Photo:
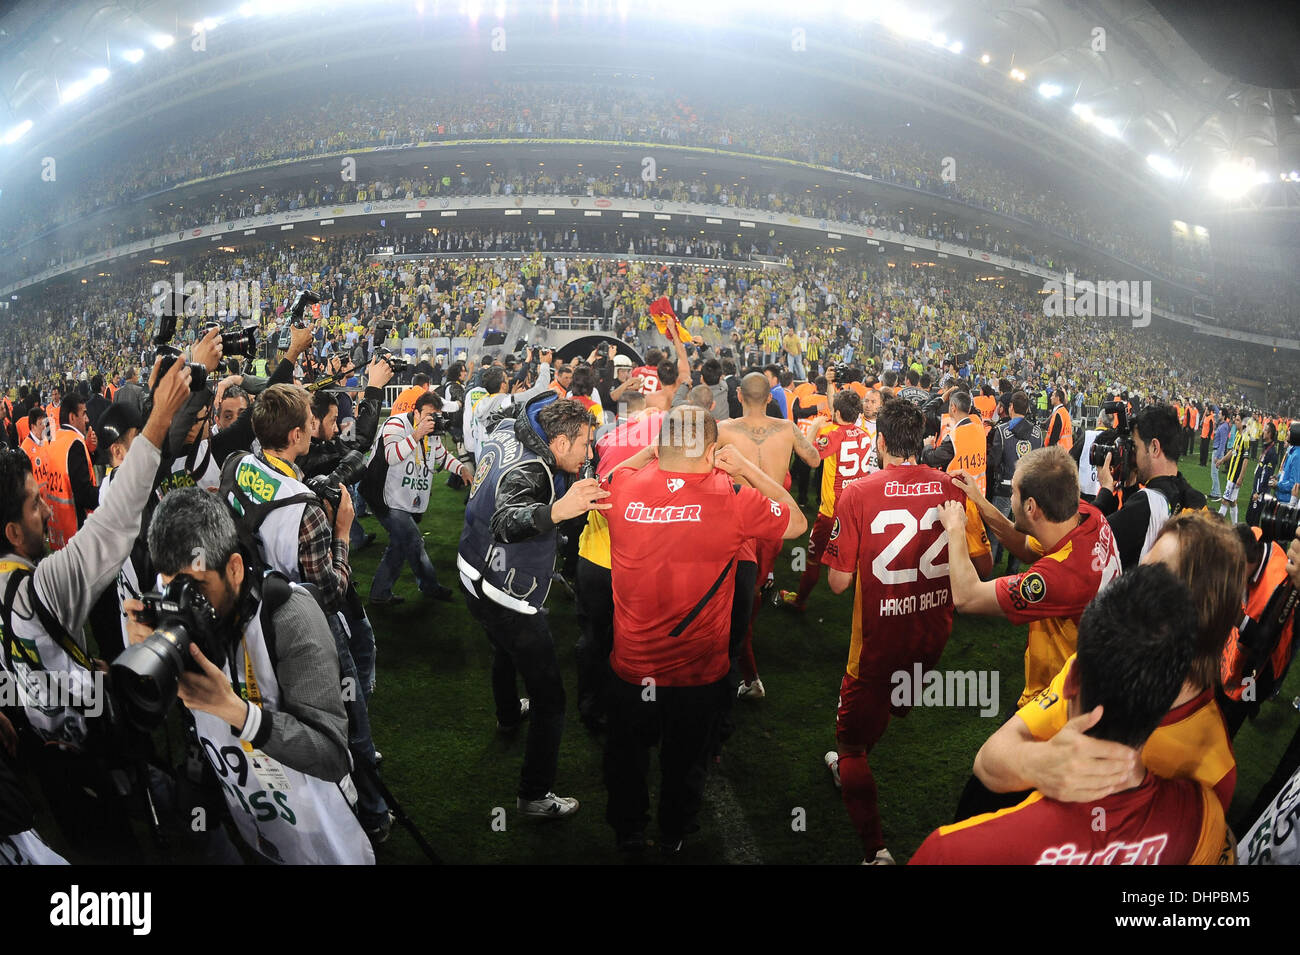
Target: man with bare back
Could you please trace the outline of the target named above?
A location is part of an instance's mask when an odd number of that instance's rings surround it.
[[[719,422],[719,444],[733,447],[775,481],[788,489],[790,482],[789,471],[792,452],[812,468],[819,463],[820,457],[815,447],[796,425],[783,418],[773,418],[766,414],[771,391],[767,378],[761,373],[754,372],[743,377],[738,390],[743,413],[741,417]],[[753,578],[744,573],[747,553],[743,550],[737,577],[736,611],[746,606],[750,612],[747,620],[733,617],[733,626],[744,633],[738,661],[742,681],[737,691],[737,698],[756,700],[766,695],[758,676],[752,647],[753,619],[761,599],[761,584],[773,570],[781,549],[781,542],[758,541],[754,552],[755,572]],[[743,590],[744,578],[748,578],[748,591]]]

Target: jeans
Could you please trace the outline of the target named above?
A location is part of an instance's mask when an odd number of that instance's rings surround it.
[[[1221,497],[1220,472],[1218,465],[1212,460],[1209,465],[1211,472],[1212,480],[1211,497]],[[1216,457],[1221,455],[1216,451]]]
[[[1001,496],[994,496],[991,501],[994,507],[1005,516],[1013,520],[1011,513],[1011,502],[1009,497]],[[991,541],[993,564],[996,566],[1004,550],[1000,542],[994,537]],[[1018,559],[1013,556],[1009,557],[1007,573],[1012,574],[1017,572],[1019,565]]]
[[[357,814],[363,828],[374,828],[387,816],[388,808],[377,786],[377,764],[369,721],[364,685],[351,652],[349,637],[339,613],[330,613],[327,617],[334,637],[340,665],[340,677],[344,691],[344,702],[348,717],[348,742],[353,764],[352,778],[357,792]]]
[[[387,514],[379,517],[379,521],[389,534],[389,541],[373,579],[371,591],[371,598],[387,599],[392,593],[392,588],[400,573],[403,563],[409,563],[416,577],[419,588],[424,594],[436,591],[439,585],[436,572],[425,550],[423,539],[414,515],[398,509],[389,509]]]
[[[553,638],[544,612],[528,615],[509,610],[467,591],[469,610],[484,629],[494,651],[491,678],[497,722],[505,727],[517,724],[520,718],[517,678],[522,676],[530,701],[529,724],[518,794],[524,800],[541,799],[553,790],[565,717],[566,696]]]
[[[646,830],[650,802],[647,782],[650,747],[660,745],[660,783],[659,828],[663,843],[671,844],[699,828],[696,821],[720,722],[733,692],[725,679],[705,686],[655,686],[652,700],[645,699],[646,686],[628,683],[616,677],[612,681],[607,742],[602,763],[608,796],[606,819],[619,839]]]
[[[578,673],[578,711],[583,720],[595,719],[603,716],[605,708],[604,696],[611,678],[609,658],[613,645],[613,626],[614,604],[610,570],[580,557],[577,566],[577,614],[581,630],[576,650]]]
[[[348,644],[356,669],[362,692],[367,702],[375,687],[375,675],[376,643],[372,626],[358,600],[345,602],[343,609],[344,620],[350,635]]]
[[[787,353],[787,366],[796,379],[802,379],[806,377],[802,356]]]

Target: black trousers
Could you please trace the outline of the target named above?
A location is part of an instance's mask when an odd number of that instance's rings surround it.
[[[519,723],[520,717],[517,679],[522,676],[530,701],[530,718],[518,795],[525,800],[540,799],[553,790],[564,723],[566,696],[553,640],[545,612],[529,615],[509,610],[467,591],[467,601],[472,614],[484,629],[494,649],[491,679],[497,722],[507,726]]]
[[[1210,447],[1210,437],[1204,435],[1201,439],[1199,456],[1201,466],[1207,466]]]
[[[658,744],[661,776],[658,822],[662,841],[670,844],[699,829],[697,819],[719,722],[732,692],[726,679],[704,686],[674,687],[633,685],[613,676],[609,695],[608,732],[604,756],[604,777],[608,795],[606,819],[619,839],[644,831],[649,821],[648,769],[650,748]]]
[[[578,710],[583,721],[596,719],[605,713],[604,695],[611,678],[609,659],[613,646],[613,625],[614,603],[610,570],[583,558],[579,558],[577,564],[577,611],[581,632],[576,648],[578,676]]]
[[[807,506],[809,485],[812,472],[808,465],[795,456],[790,471],[793,483],[793,488],[797,502],[802,506]]]

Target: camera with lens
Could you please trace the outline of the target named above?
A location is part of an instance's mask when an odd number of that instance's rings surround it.
[[[341,493],[339,485],[350,486],[359,481],[365,471],[364,452],[358,449],[353,449],[344,454],[330,473],[308,478],[305,482],[310,490],[323,500],[327,501],[336,512],[341,501]]]
[[[303,318],[306,308],[320,302],[320,297],[308,289],[302,289],[295,296],[288,310],[289,320],[280,333],[277,346],[281,350],[287,350],[291,344],[291,328],[306,328],[307,324]]]
[[[223,356],[241,356],[251,358],[256,357],[257,341],[257,326],[254,321],[234,329],[222,330],[221,337],[223,352]],[[199,327],[199,336],[204,335],[212,329],[222,327],[216,322],[209,322]]]
[[[163,359],[158,376],[159,380],[170,370],[175,361],[181,357],[182,353],[180,349],[170,343],[175,336],[177,324],[177,314],[184,314],[186,297],[177,294],[158,316],[159,320],[152,339],[155,350],[149,359],[150,363]],[[189,363],[191,374],[189,385],[191,392],[202,392],[206,386],[208,373],[206,367],[197,363]]]
[[[947,403],[941,394],[928,399],[920,408],[925,420],[924,438],[937,437],[942,427],[942,416],[947,407]],[[840,380],[837,372],[837,381]]]
[[[1300,503],[1283,503],[1271,495],[1263,495],[1259,507],[1258,526],[1261,531],[1261,539],[1266,542],[1276,542],[1285,548],[1295,537],[1297,529],[1300,524]]]
[[[1098,435],[1091,447],[1089,462],[1093,468],[1104,467],[1107,455],[1111,456],[1111,471],[1118,485],[1123,488],[1126,484],[1135,460],[1135,446],[1132,439],[1127,416],[1127,409],[1123,402],[1114,401],[1103,404],[1102,412],[1114,417],[1114,425],[1112,429]]]
[[[408,360],[386,348],[378,347],[375,356],[387,363],[394,375],[399,375],[405,372],[411,368],[411,364]]]
[[[204,656],[220,669],[226,661],[225,647],[220,638],[219,619],[196,579],[180,573],[162,591],[143,594],[140,598],[145,608],[137,613],[137,618],[154,629],[148,638],[123,650],[111,664],[114,685],[125,702],[127,721],[140,730],[149,731],[161,725],[176,695],[181,675],[185,672],[202,672],[190,653],[191,644],[197,645]]]

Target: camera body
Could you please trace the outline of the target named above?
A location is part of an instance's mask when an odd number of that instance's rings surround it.
[[[276,346],[281,350],[287,350],[291,343],[291,328],[304,328],[308,326],[303,318],[306,308],[320,302],[320,297],[308,289],[302,289],[295,296],[288,310],[290,316],[279,336]]]
[[[181,359],[181,351],[174,346],[163,344],[158,344],[150,359],[150,363],[156,362],[160,357],[162,361],[158,375],[159,380],[168,373],[175,362]],[[189,385],[191,392],[196,393],[203,391],[207,385],[208,370],[204,365],[197,363],[188,363],[191,374]]]
[[[176,697],[180,677],[185,672],[201,672],[190,653],[190,644],[197,645],[202,653],[220,669],[226,662],[225,645],[220,638],[218,617],[197,581],[187,574],[178,574],[162,591],[143,594],[140,598],[145,607],[136,616],[154,630],[148,638],[123,650],[111,665],[113,679],[127,705],[125,709],[128,720],[139,729],[150,730],[161,724]]]
[[[1107,455],[1111,456],[1111,471],[1117,484],[1121,487],[1126,485],[1135,461],[1135,446],[1132,439],[1127,416],[1127,410],[1124,402],[1114,401],[1103,404],[1102,412],[1113,415],[1115,424],[1110,433],[1114,437],[1108,441],[1101,440],[1101,434],[1095,439],[1090,451],[1089,460],[1090,465],[1096,468],[1104,467]]]

